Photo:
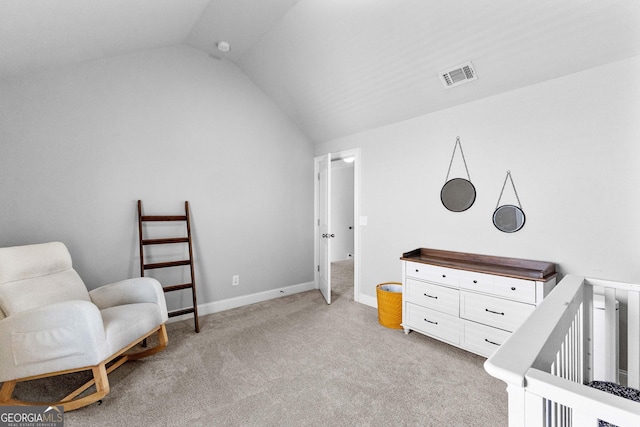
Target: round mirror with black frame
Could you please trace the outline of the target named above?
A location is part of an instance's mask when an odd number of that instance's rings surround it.
[[[461,212],[467,210],[474,204],[476,197],[476,190],[474,186],[471,182],[469,173],[459,136],[457,137],[445,182],[440,195],[441,201],[444,207],[453,212]],[[460,178],[454,178],[449,181],[449,176],[455,155],[458,146],[460,146],[460,151],[464,164],[468,179]]]
[[[472,183],[468,180],[461,178],[455,178],[446,182],[441,191],[441,200],[444,206],[449,210],[455,212],[461,212],[470,208],[474,203],[476,196],[476,190]]]
[[[511,172],[507,171],[505,179],[492,219],[494,226],[502,232],[511,233],[518,231],[524,226],[526,217],[522,208],[518,194],[512,179]],[[519,206],[512,205],[510,204],[500,205],[500,201],[502,197],[508,179],[510,180]]]
[[[521,208],[513,205],[501,205],[493,212],[493,223],[498,230],[508,233],[512,233],[520,230],[524,226],[526,217]]]

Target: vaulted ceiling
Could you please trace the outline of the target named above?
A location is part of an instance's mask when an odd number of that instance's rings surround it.
[[[403,120],[630,57],[640,55],[640,0],[419,0],[0,0],[0,78],[160,47],[185,44],[210,54],[215,59],[234,61],[312,140],[320,142]],[[438,77],[439,72],[471,60],[479,80],[445,90]],[[220,52],[216,46],[220,40],[230,42],[230,52]]]

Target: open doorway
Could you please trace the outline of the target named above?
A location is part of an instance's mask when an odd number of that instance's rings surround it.
[[[332,300],[336,300],[341,298],[354,299],[354,280],[355,222],[354,210],[355,176],[354,169],[355,157],[345,157],[338,156],[332,158],[331,187],[331,231],[335,236],[331,241],[331,268]]]
[[[315,234],[315,252],[316,272],[315,276],[316,288],[320,290],[329,305],[333,299],[343,298],[345,300],[359,302],[359,172],[360,152],[358,148],[335,153],[330,153],[315,158],[315,167],[317,178],[315,189],[315,207],[317,228]]]

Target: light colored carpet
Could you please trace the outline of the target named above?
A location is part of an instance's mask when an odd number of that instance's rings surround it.
[[[354,277],[354,261],[352,259],[342,261],[332,262],[331,267],[332,289],[332,302],[334,302],[341,298],[345,298],[350,301],[354,301],[353,277]]]
[[[507,397],[504,384],[485,373],[482,366],[485,359],[416,333],[405,335],[402,331],[384,328],[377,323],[377,310],[354,302],[348,262],[335,268],[334,299],[330,306],[325,303],[319,291],[310,291],[202,317],[200,334],[193,333],[192,320],[168,324],[169,347],[163,352],[142,360],[126,364],[110,375],[111,392],[102,402],[65,414],[65,426],[429,426],[507,426]],[[19,384],[20,397],[28,398],[50,393],[55,387],[49,379]],[[80,381],[76,376],[66,381]]]

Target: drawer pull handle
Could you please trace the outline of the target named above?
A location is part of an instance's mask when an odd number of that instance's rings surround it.
[[[493,314],[502,315],[504,316],[506,314],[503,312],[498,312],[487,309],[485,309],[485,311]]]
[[[473,280],[473,283],[476,284],[477,284],[477,280]]]
[[[485,338],[485,342],[498,346],[499,346],[501,345],[497,343],[489,340]]]
[[[419,269],[416,269],[415,272],[418,273],[419,273]]]
[[[516,290],[516,287],[511,287],[511,290],[514,291]]]
[[[446,278],[446,274],[442,274],[442,277],[445,278]]]
[[[437,325],[439,323],[437,322],[431,321],[425,318],[424,321],[425,321],[429,323]]]
[[[429,295],[425,293],[423,295],[430,298],[437,299],[439,298],[436,296]]]

